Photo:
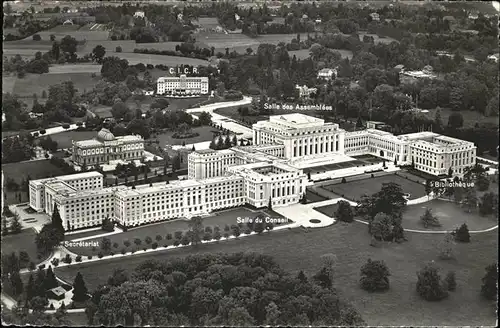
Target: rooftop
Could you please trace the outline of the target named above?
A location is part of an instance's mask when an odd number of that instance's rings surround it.
[[[296,125],[303,125],[313,123],[324,123],[324,120],[320,119],[310,116],[298,113],[294,113],[290,114],[280,115],[276,115],[270,116],[269,122],[283,122],[292,123]]]

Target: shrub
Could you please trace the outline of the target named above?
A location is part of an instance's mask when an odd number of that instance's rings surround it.
[[[72,263],[72,259],[70,255],[68,254],[67,254],[64,259],[63,261],[66,263],[68,263],[68,264]]]
[[[121,46],[117,46],[115,49],[115,52],[122,52],[122,47]]]
[[[71,126],[67,123],[65,123],[62,125],[63,129],[69,129],[70,127]]]
[[[156,235],[155,240],[158,242],[162,240],[164,238],[160,235]]]
[[[80,255],[76,256],[75,261],[77,262],[81,262],[82,261],[82,257],[83,256]]]
[[[55,258],[51,261],[52,265],[57,266],[58,266],[59,262],[59,258]]]
[[[181,231],[176,231],[174,234],[175,239],[181,239],[183,235],[183,232]]]
[[[98,255],[99,260],[100,259],[104,256],[102,252],[99,252]]]
[[[223,238],[227,238],[226,239],[230,237],[230,236],[229,232],[224,232],[223,236],[225,237]]]
[[[33,135],[35,138],[39,136],[40,135],[39,132],[35,132]]]
[[[389,278],[390,274],[387,266],[384,261],[373,261],[369,258],[367,262],[361,267],[361,277],[360,281],[362,289],[366,290],[370,292],[380,291],[384,291],[389,289]]]
[[[116,242],[114,242],[113,245],[114,248],[118,248],[119,246],[120,245]]]
[[[224,228],[224,231],[228,232],[229,230],[230,232],[230,226],[226,224]]]
[[[42,270],[46,268],[44,267],[47,265],[43,264],[41,265],[39,265],[38,268]]]
[[[212,234],[208,232],[205,232],[204,237],[203,235],[203,239],[204,241],[208,241],[212,240]]]
[[[447,297],[448,293],[445,289],[442,282],[437,268],[431,262],[422,269],[417,273],[418,280],[417,281],[416,288],[419,295],[424,299],[428,301],[438,301],[443,299]]]
[[[180,241],[181,240],[178,239],[174,240],[173,245],[174,246],[176,247],[180,245]]]
[[[371,177],[372,178],[374,178],[374,174],[372,172]]]
[[[345,177],[343,177],[341,181],[341,183],[346,183],[347,182]]]
[[[220,232],[220,227],[219,226],[215,226],[214,228],[214,232]]]
[[[187,246],[185,245],[189,245],[191,242],[191,241],[188,235],[187,234],[183,236],[181,240],[181,244]]]
[[[147,252],[147,250],[146,246],[145,248],[143,248],[144,253],[146,250]]]
[[[420,218],[421,222],[425,228],[432,227],[440,227],[441,225],[437,217],[433,215],[432,211],[430,208],[426,208],[426,209],[424,213]]]
[[[92,259],[92,255],[88,255],[87,257],[90,261]]]
[[[454,237],[450,234],[446,234],[443,241],[439,244],[439,258],[443,260],[448,260],[454,258]]]
[[[33,40],[36,41],[41,41],[42,38],[41,37],[39,34],[34,34],[32,37]]]
[[[171,240],[172,238],[172,234],[170,233],[168,233],[165,238],[167,240]]]
[[[50,310],[54,310],[55,309],[53,303],[51,303],[49,307]]]
[[[349,202],[342,200],[337,203],[338,207],[335,213],[335,216],[341,221],[348,222],[352,222],[354,219],[354,214],[352,208],[352,207]]]
[[[146,245],[147,243],[148,245],[152,243],[152,238],[148,236],[145,238]]]
[[[220,240],[222,236],[221,237],[221,232],[219,231],[215,231],[214,234],[213,238],[218,241],[219,240]]]
[[[212,233],[213,231],[212,227],[211,226],[207,226],[206,228],[205,226],[205,232],[208,233]]]
[[[497,288],[498,274],[497,270],[498,270],[498,263],[493,263],[485,268],[486,273],[482,280],[481,295],[485,298],[489,300],[497,300],[497,295],[498,290]]]
[[[126,253],[126,251],[123,247],[121,250],[121,254],[125,255]]]
[[[445,286],[448,288],[445,288],[449,291],[455,291],[456,289],[457,284],[456,281],[455,272],[453,271],[449,271],[446,276],[445,279]]]
[[[456,241],[461,242],[467,243],[470,242],[470,235],[469,230],[466,224],[465,223],[463,224],[453,232],[454,236]]]
[[[47,130],[43,129],[39,131],[40,135],[43,135],[47,132],[45,131]]]
[[[158,243],[157,242],[153,242],[155,243],[152,243],[152,249],[156,249],[158,247]]]

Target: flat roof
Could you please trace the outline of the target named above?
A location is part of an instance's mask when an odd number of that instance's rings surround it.
[[[103,144],[102,142],[97,140],[98,139],[89,139],[87,140],[75,141],[74,144],[81,147],[98,146],[102,146]]]

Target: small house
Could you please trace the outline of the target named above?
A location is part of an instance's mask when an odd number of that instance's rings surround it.
[[[61,300],[65,298],[65,296],[66,290],[63,288],[59,286],[58,286],[47,291],[47,297],[50,299]]]

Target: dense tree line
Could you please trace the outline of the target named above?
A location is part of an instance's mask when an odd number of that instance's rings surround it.
[[[363,325],[364,322],[357,311],[338,297],[334,289],[330,286],[322,286],[322,275],[317,275],[318,279],[308,278],[304,274],[294,277],[282,270],[271,257],[263,255],[236,253],[238,254],[196,255],[163,263],[155,261],[147,261],[140,265],[130,276],[123,272],[115,272],[108,287],[101,286],[95,291],[86,311],[90,324],[122,325],[227,325],[232,326],[269,324],[274,325],[286,324],[307,325]]]

